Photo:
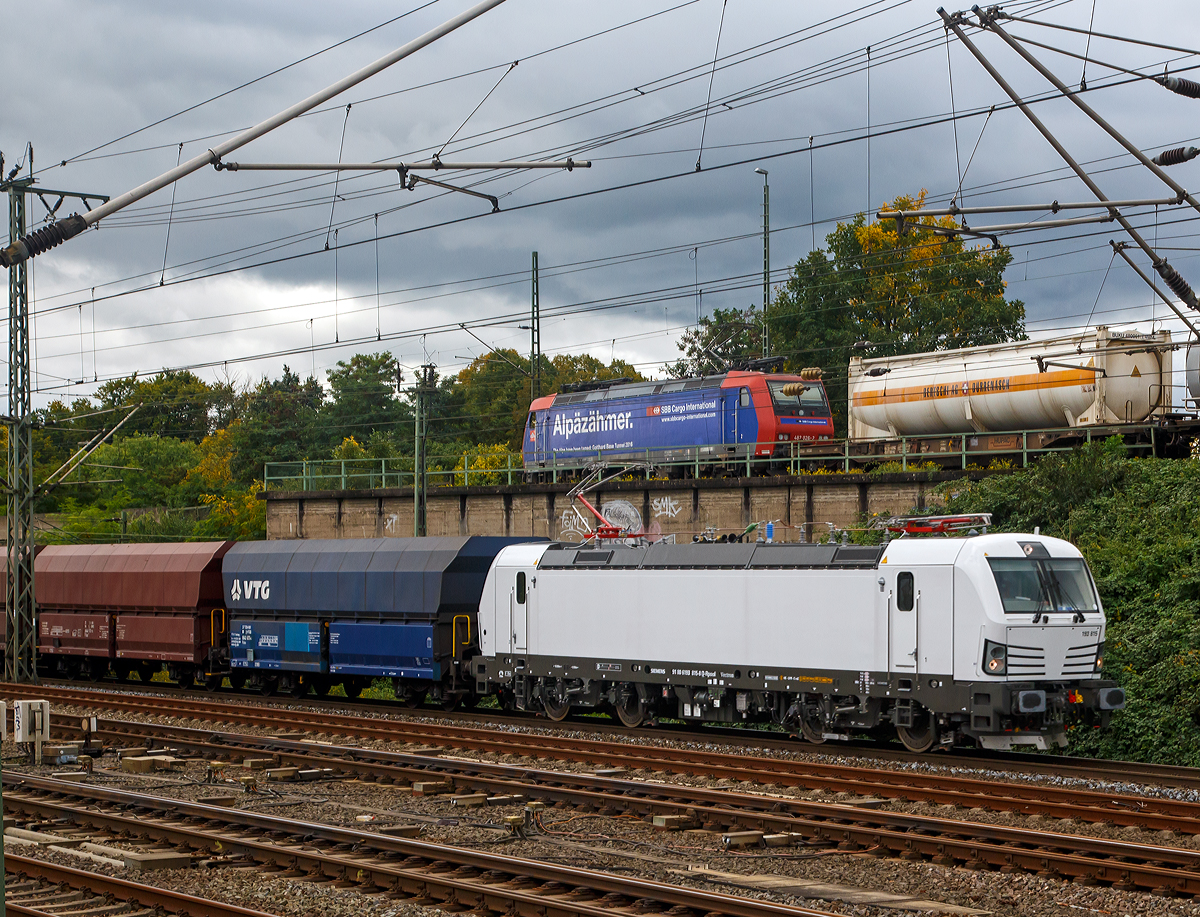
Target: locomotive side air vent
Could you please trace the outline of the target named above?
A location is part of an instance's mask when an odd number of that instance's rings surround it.
[[[834,555],[840,549],[835,545],[804,543],[757,544],[749,565],[753,568],[818,568],[830,566],[833,562]]]
[[[873,567],[877,564],[887,546],[870,546],[846,545],[837,547],[833,562],[837,565],[849,565]]]
[[[613,555],[613,551],[581,550],[576,553],[575,560],[575,564],[581,564],[600,565],[607,564],[611,559]]]

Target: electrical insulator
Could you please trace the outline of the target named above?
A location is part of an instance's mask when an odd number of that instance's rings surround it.
[[[1194,309],[1200,309],[1200,305],[1193,290],[1185,279],[1165,260],[1161,260],[1154,265],[1155,269],[1170,288],[1188,305]]]
[[[1200,98],[1200,83],[1191,80],[1169,76],[1158,77],[1158,81],[1163,86],[1174,93],[1193,98]]]
[[[802,383],[788,383],[783,385],[780,391],[785,396],[799,396],[809,389],[809,386]]]
[[[1180,164],[1190,160],[1200,155],[1200,148],[1194,147],[1186,148],[1182,147],[1166,150],[1155,156],[1152,160],[1156,165],[1163,166],[1168,166]]]
[[[823,374],[823,370],[819,367],[806,367],[801,370],[800,375],[801,379],[808,381],[819,381]]]
[[[87,225],[82,217],[74,213],[71,217],[48,225],[16,241],[0,252],[0,265],[11,266],[40,254],[79,234],[86,229]]]

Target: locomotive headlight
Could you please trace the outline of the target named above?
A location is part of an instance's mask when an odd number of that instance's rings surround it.
[[[989,640],[985,640],[983,659],[983,666],[986,674],[999,676],[1006,674],[1007,666],[1007,646]]]
[[[1095,671],[1098,673],[1102,671],[1104,663],[1104,651],[1105,647],[1104,642],[1098,645],[1095,663]]]

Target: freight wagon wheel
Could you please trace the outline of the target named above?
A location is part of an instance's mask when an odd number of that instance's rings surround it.
[[[415,709],[423,706],[426,700],[427,691],[417,688],[410,688],[403,695],[402,702],[405,706],[411,709]]]
[[[210,674],[205,677],[204,687],[207,692],[216,692],[221,686],[223,679],[220,674]]]
[[[235,670],[230,672],[229,676],[231,684],[234,690],[241,690],[245,688],[247,677],[245,672]]]
[[[301,675],[297,675],[292,678],[290,686],[290,693],[293,697],[300,698],[305,696],[309,693],[310,683]]]
[[[161,668],[161,663],[158,664],[150,662],[140,662],[137,667],[137,671],[142,682],[149,683],[153,677]]]
[[[646,707],[641,701],[634,687],[630,684],[627,688],[627,696],[619,700],[614,706],[619,720],[626,728],[635,728],[643,724],[647,712]]]
[[[83,665],[81,674],[83,678],[93,682],[98,682],[103,678],[107,670],[107,663],[99,660],[87,660]]]
[[[273,696],[276,692],[278,685],[277,680],[271,678],[263,677],[258,686],[259,693],[263,696]]]
[[[912,727],[900,726],[896,727],[897,734],[906,749],[915,753],[922,753],[928,751],[933,745],[937,736],[936,726],[932,717],[927,710],[922,708],[913,710],[913,723]]]
[[[129,680],[133,670],[133,664],[126,662],[117,662],[113,664],[113,668],[118,680],[125,682]]]

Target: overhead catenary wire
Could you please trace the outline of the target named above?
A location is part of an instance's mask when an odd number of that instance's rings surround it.
[[[172,183],[172,189],[170,205],[164,243],[163,265],[160,275],[160,281],[159,285],[162,286],[165,280],[165,273],[167,265],[171,224],[174,211],[175,201],[178,182]],[[181,160],[182,150],[184,145],[181,141],[178,145],[177,156],[177,167]]]
[[[721,10],[718,30],[714,48],[713,60],[703,118],[700,139],[695,167],[695,172],[700,172],[702,167],[702,159],[707,122],[712,100],[712,91],[717,65],[721,35],[723,31],[723,24],[728,0],[722,0]]]

